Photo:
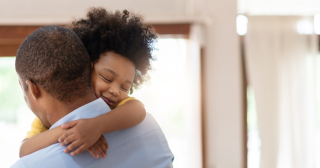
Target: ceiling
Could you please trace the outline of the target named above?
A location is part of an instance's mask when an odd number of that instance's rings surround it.
[[[179,22],[185,22],[189,20],[197,21],[200,18],[204,18],[211,13],[216,13],[214,8],[215,4],[221,3],[221,0],[89,0],[56,0],[52,1],[34,0],[0,0],[0,25],[11,25],[20,24],[24,25],[51,24],[61,24],[68,23],[75,18],[79,18],[84,16],[89,7],[96,7],[101,6],[109,10],[120,10],[127,9],[136,13],[140,13],[146,16],[146,22],[154,22],[158,23],[171,21],[175,23]],[[250,15],[288,15],[311,16],[320,12],[320,0],[227,0],[231,7],[233,4],[238,2],[238,11]],[[225,10],[231,10],[227,6]]]

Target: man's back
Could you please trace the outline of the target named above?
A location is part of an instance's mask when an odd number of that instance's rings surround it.
[[[173,155],[170,150],[167,142],[162,131],[157,123],[151,115],[147,113],[145,120],[137,126],[127,129],[104,134],[105,137],[109,145],[106,158],[102,159],[103,158],[96,159],[86,151],[76,156],[71,156],[70,153],[65,154],[62,150],[66,147],[62,147],[57,143],[20,159],[13,167],[71,167],[122,167],[133,167],[142,168],[159,167],[163,168],[172,166]],[[64,117],[52,126],[53,128],[69,121],[86,118],[92,118],[110,111],[104,100],[98,99],[77,109]]]

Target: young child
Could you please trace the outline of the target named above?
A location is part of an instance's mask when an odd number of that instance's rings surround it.
[[[132,93],[133,89],[137,89],[149,78],[148,73],[151,68],[153,44],[157,37],[155,33],[152,31],[150,26],[143,26],[141,15],[129,15],[129,11],[124,10],[122,14],[118,11],[111,13],[102,8],[92,8],[87,14],[87,18],[72,22],[72,24],[68,27],[77,33],[86,48],[91,60],[92,70],[91,78],[94,90],[97,97],[101,97],[113,110],[105,114],[95,118],[72,121],[54,129],[48,130],[49,125],[44,126],[37,117],[32,124],[32,128],[28,133],[20,148],[20,157],[27,155],[55,143],[60,142],[62,146],[69,144],[65,151],[66,152],[74,150],[70,155],[76,155],[87,149],[97,159],[99,154],[103,159],[106,155],[107,143],[102,134],[105,133],[132,127],[143,121],[146,113],[143,104],[132,97],[128,97],[129,93]],[[108,66],[113,63],[112,60],[106,58],[127,59],[133,63],[135,68],[131,70],[134,74],[134,81],[123,80],[127,78],[108,71]],[[120,63],[115,61],[114,63]]]

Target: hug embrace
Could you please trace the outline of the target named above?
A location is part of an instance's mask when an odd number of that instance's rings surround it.
[[[163,132],[153,117],[145,111],[143,103],[128,95],[137,89],[149,79],[149,73],[152,68],[150,63],[155,59],[152,55],[153,45],[157,37],[152,27],[143,25],[141,16],[132,14],[127,11],[111,13],[102,8],[93,8],[87,13],[87,17],[73,22],[65,28],[58,26],[49,26],[43,27],[30,34],[20,46],[16,56],[16,70],[19,77],[19,82],[24,94],[24,98],[27,104],[36,116],[29,131],[20,148],[20,159],[12,167],[30,167],[34,168],[51,167],[114,167],[161,168],[172,167],[173,156]]]

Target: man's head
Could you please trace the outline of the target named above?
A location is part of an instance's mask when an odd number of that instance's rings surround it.
[[[43,121],[45,117],[40,115],[46,115],[41,112],[45,103],[39,103],[38,98],[45,98],[45,100],[52,100],[67,104],[72,102],[92,91],[90,76],[90,59],[81,41],[73,31],[59,26],[46,26],[35,31],[28,36],[18,49],[16,57],[16,71],[19,77],[20,84],[23,89],[26,102],[34,113]]]

